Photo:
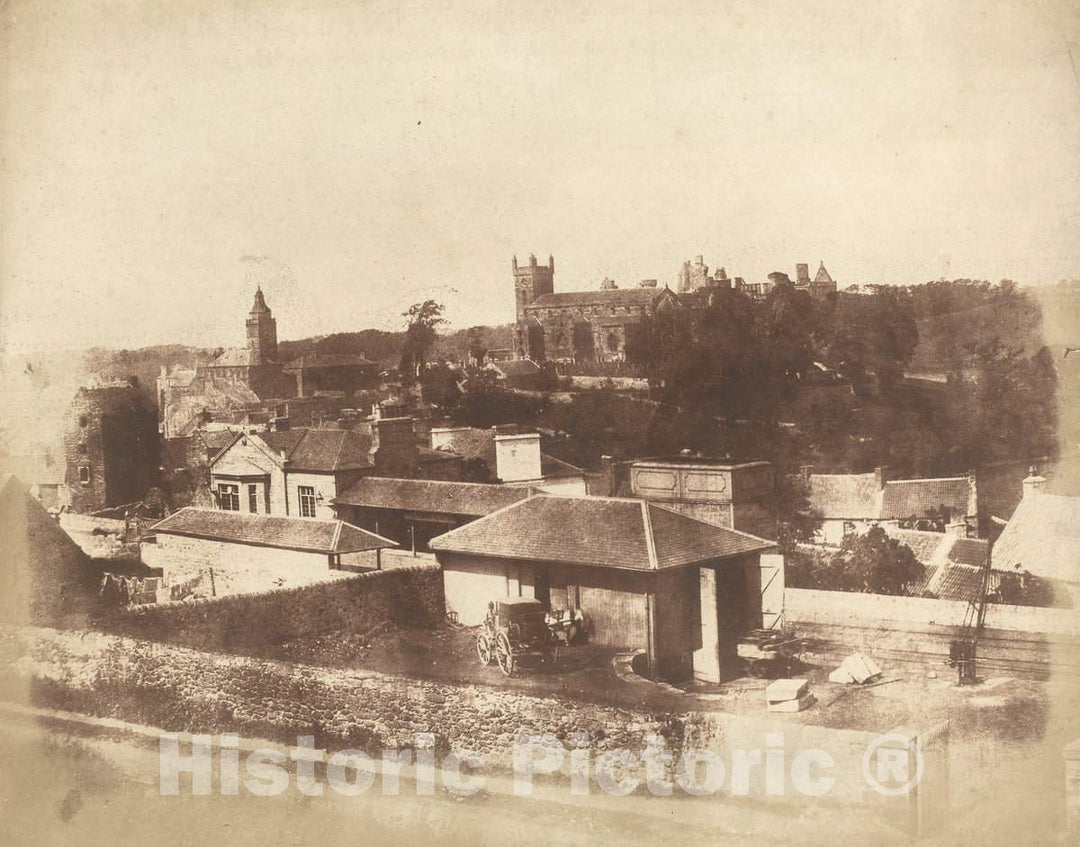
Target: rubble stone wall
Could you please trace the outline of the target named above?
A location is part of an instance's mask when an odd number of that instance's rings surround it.
[[[485,774],[511,771],[515,735],[552,735],[567,752],[574,744],[574,734],[587,733],[593,767],[606,752],[625,749],[640,755],[651,737],[661,737],[675,761],[688,750],[713,750],[730,768],[733,750],[761,749],[780,737],[789,757],[809,748],[826,749],[833,758],[836,783],[827,798],[807,798],[789,786],[778,802],[847,801],[879,804],[882,798],[868,789],[861,775],[861,756],[876,734],[795,724],[786,715],[747,719],[723,713],[689,712],[660,714],[562,698],[392,676],[369,671],[333,669],[221,654],[103,634],[0,626],[0,690],[9,701],[20,689],[32,705],[145,724],[173,732],[233,733],[292,745],[300,735],[312,735],[321,749],[360,748],[376,758],[385,749],[415,749],[418,734],[434,734],[436,755],[463,749],[483,756]],[[750,778],[750,794],[766,799],[763,768],[758,764]],[[568,776],[570,756],[566,754],[555,778]],[[730,793],[730,772],[720,793]]]
[[[123,609],[102,623],[104,628],[119,634],[202,649],[233,651],[251,650],[297,638],[334,632],[363,632],[385,621],[408,627],[431,627],[444,618],[442,575],[437,566],[421,565],[378,571],[299,587]]]

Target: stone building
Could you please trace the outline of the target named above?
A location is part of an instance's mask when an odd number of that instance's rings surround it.
[[[276,418],[287,417],[310,424],[313,411],[322,416],[332,411],[335,398],[338,406],[349,404],[357,392],[371,388],[377,380],[378,365],[359,355],[312,354],[299,357],[287,363],[279,362],[276,321],[259,287],[245,323],[246,347],[227,349],[211,362],[193,369],[179,368],[167,370],[163,367],[157,382],[157,392],[161,434],[168,438],[190,435],[208,421],[242,424],[267,423]],[[290,401],[292,409],[282,414],[283,401]]]
[[[266,303],[260,286],[256,292],[252,308],[246,321],[247,347],[224,350],[211,364],[198,368],[198,375],[213,382],[241,385],[246,387],[261,399],[293,396],[297,393],[294,380],[286,376],[278,358],[276,320]]]
[[[611,280],[605,280],[599,291],[553,292],[554,260],[550,256],[548,266],[538,265],[535,255],[530,257],[528,266],[519,266],[515,255],[513,262],[516,308],[516,352],[519,358],[582,362],[621,362],[626,360],[627,338],[634,325],[663,308],[679,306],[677,298],[667,287],[658,288],[655,280],[645,280],[635,289],[619,289]]]
[[[157,415],[149,400],[131,383],[123,382],[92,388],[82,388],[76,394],[64,418],[65,488],[72,511],[87,513],[140,501],[149,489],[158,484],[159,462]]]
[[[656,503],[633,499],[536,495],[468,523],[430,541],[442,569],[447,610],[468,627],[483,622],[488,601],[504,597],[534,597],[552,610],[582,610],[589,621],[589,640],[595,645],[644,651],[650,674],[674,678],[694,677],[719,682],[726,666],[734,662],[739,635],[762,626],[762,588],[766,566],[775,570],[773,542],[711,524]]]
[[[836,291],[836,285],[822,264],[814,278],[810,279],[807,264],[797,264],[795,283],[783,272],[773,272],[765,283],[748,283],[741,277],[730,278],[723,266],[712,274],[701,255],[683,263],[677,275],[676,292],[652,279],[642,280],[636,287],[621,289],[611,279],[604,279],[597,291],[554,292],[554,260],[551,256],[547,265],[538,264],[536,257],[531,255],[527,264],[520,266],[515,255],[512,262],[514,280],[516,329],[515,350],[517,358],[582,363],[613,363],[626,361],[627,342],[637,325],[648,317],[669,308],[703,309],[712,305],[717,292],[723,289],[740,291],[756,301],[764,300],[778,283],[787,283],[820,299]]]

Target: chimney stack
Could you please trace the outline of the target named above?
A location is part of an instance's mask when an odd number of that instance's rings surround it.
[[[1045,477],[1036,473],[1036,470],[1033,466],[1029,471],[1029,475],[1022,481],[1024,498],[1041,493],[1044,489],[1047,481]]]
[[[496,476],[503,482],[533,481],[542,479],[540,443],[539,432],[513,435],[496,435],[494,439],[496,451]]]

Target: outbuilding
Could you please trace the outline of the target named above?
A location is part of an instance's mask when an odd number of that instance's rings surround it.
[[[718,682],[728,659],[734,659],[737,638],[750,629],[780,625],[783,589],[782,557],[769,555],[776,543],[699,520],[662,505],[637,499],[536,495],[433,539],[430,545],[442,567],[447,610],[466,626],[482,623],[489,600],[504,597],[535,597],[552,609],[580,609],[588,617],[591,643],[645,651],[651,673],[670,678],[693,676]]]
[[[169,516],[152,527],[154,543],[143,546],[143,557],[147,564],[165,568],[212,566],[221,569],[232,567],[254,567],[284,570],[370,569],[381,566],[379,550],[397,546],[396,542],[341,521],[284,517],[188,507]]]

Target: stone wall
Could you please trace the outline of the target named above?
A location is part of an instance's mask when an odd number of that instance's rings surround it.
[[[292,745],[300,735],[314,735],[316,746],[327,749],[360,748],[377,757],[383,749],[412,749],[420,732],[434,734],[436,754],[468,749],[483,756],[485,774],[510,771],[515,734],[551,734],[568,750],[574,733],[588,733],[592,762],[607,751],[626,749],[640,755],[650,736],[662,738],[675,759],[690,749],[710,749],[730,764],[732,750],[764,749],[768,733],[783,732],[786,750],[827,749],[833,758],[836,783],[827,798],[804,797],[789,786],[783,797],[766,797],[763,768],[758,765],[750,775],[750,795],[780,802],[881,803],[883,798],[868,788],[861,775],[861,756],[877,734],[795,724],[781,716],[748,719],[722,713],[657,714],[555,697],[542,697],[483,687],[456,685],[390,676],[368,671],[349,671],[224,655],[96,633],[62,632],[45,629],[0,627],[0,689],[9,700],[19,690],[34,705],[141,723],[176,732],[237,732],[248,738],[263,738]],[[567,777],[570,756],[556,774]],[[730,774],[720,795],[731,792]]]
[[[941,671],[949,655],[950,641],[960,636],[968,604],[955,601],[788,588],[785,592],[785,619],[803,640],[807,652],[825,662],[838,662],[851,653],[860,650],[873,655],[880,664],[912,663]],[[978,667],[982,673],[1003,673],[1041,679],[1054,675],[1080,676],[1080,610],[1013,606],[989,604],[978,644]]]
[[[438,567],[420,565],[351,576],[299,587],[125,609],[103,622],[103,626],[115,633],[209,650],[239,651],[252,650],[297,638],[334,632],[363,632],[386,620],[405,627],[431,627],[444,618],[442,577]]]

